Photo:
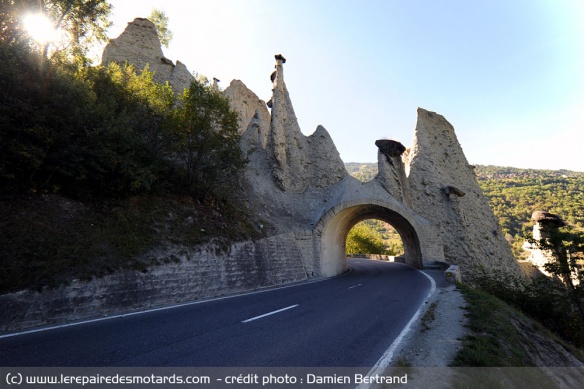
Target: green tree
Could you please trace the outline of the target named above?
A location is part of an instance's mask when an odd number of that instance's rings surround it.
[[[164,11],[154,8],[148,18],[155,26],[161,43],[164,47],[168,48],[170,43],[173,38],[173,32],[168,28],[169,20]]]
[[[105,0],[1,0],[0,7],[0,38],[3,43],[13,44],[30,39],[23,25],[24,17],[28,14],[39,14],[47,18],[55,30],[59,30],[61,38],[54,42],[34,43],[39,45],[41,70],[49,59],[68,60],[75,57],[80,58],[85,63],[89,63],[85,58],[88,51],[94,43],[107,40],[106,32],[111,23],[109,19],[111,12],[111,5]]]
[[[41,75],[36,70],[38,57],[24,44],[2,45],[0,47],[0,56],[6,60],[0,62],[0,134],[0,187],[14,191],[26,190],[60,192],[76,197],[122,196],[151,190],[166,169],[163,154],[162,136],[174,108],[174,94],[169,86],[155,83],[147,70],[138,74],[129,66],[123,67],[113,64],[106,68],[96,67],[77,68],[57,63],[53,64],[51,72]]]
[[[530,242],[542,250],[550,254],[552,260],[544,265],[545,269],[562,280],[572,301],[577,308],[584,321],[584,310],[582,305],[584,278],[584,274],[580,263],[584,258],[584,234],[576,232],[568,226],[558,227],[551,223],[547,223],[540,226],[542,239],[536,240],[531,237]]]
[[[74,172],[69,175],[77,180],[87,177],[83,185],[69,185],[69,187],[89,189],[90,194],[110,196],[125,196],[129,194],[149,192],[162,180],[167,169],[164,159],[164,149],[163,136],[173,110],[175,99],[170,86],[156,83],[148,69],[138,72],[130,65],[120,66],[112,62],[107,68],[84,68],[76,75],[78,82],[85,84],[88,95],[77,132],[80,136],[65,149],[70,151],[69,158],[80,161],[68,168]],[[58,166],[62,166],[62,159],[58,158],[54,163]]]
[[[169,150],[170,160],[178,162],[177,166],[190,194],[202,201],[223,201],[228,199],[240,183],[240,174],[247,162],[239,146],[240,138],[238,131],[238,114],[230,109],[228,98],[221,93],[214,91],[207,79],[193,81],[190,86],[179,97],[180,103],[175,111],[173,129],[170,133],[172,139],[169,143],[173,148]]]
[[[11,45],[25,41],[28,39],[26,32],[22,23],[22,17],[34,7],[35,3],[38,5],[38,1],[32,0],[0,0],[0,43],[7,45]]]
[[[378,254],[387,255],[388,253],[386,246],[380,234],[367,224],[362,222],[355,225],[350,231],[347,237],[346,246],[346,254]]]
[[[43,48],[43,57],[47,58],[52,44],[55,49],[55,53],[61,53],[77,55],[86,55],[91,45],[97,42],[102,42],[107,40],[106,31],[112,24],[109,19],[111,12],[111,5],[105,0],[39,0],[39,4],[42,12],[54,23],[54,28],[64,32],[66,38],[64,42],[58,42],[54,43],[46,42]]]

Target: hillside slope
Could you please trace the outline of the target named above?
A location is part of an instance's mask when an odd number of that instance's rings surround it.
[[[128,269],[144,271],[150,266],[162,264],[158,258],[148,258],[143,255],[154,249],[171,245],[194,246],[212,242],[219,247],[228,247],[233,242],[262,238],[269,230],[267,224],[243,211],[227,207],[212,207],[199,203],[189,196],[171,195],[142,195],[119,199],[81,201],[54,194],[43,193],[27,195],[0,195],[0,263],[4,266],[0,276],[0,294],[27,289],[41,290],[45,287],[55,287],[68,284],[77,279],[86,281]]]

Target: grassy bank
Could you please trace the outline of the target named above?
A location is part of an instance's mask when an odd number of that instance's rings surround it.
[[[4,269],[0,274],[0,294],[25,289],[40,289],[69,283],[73,279],[89,279],[109,274],[124,269],[146,270],[149,266],[159,264],[157,259],[143,255],[152,249],[167,244],[191,246],[207,243],[212,241],[225,248],[235,241],[261,238],[266,228],[259,228],[261,221],[255,221],[243,211],[225,207],[215,208],[201,205],[188,196],[163,196],[145,195],[116,200],[82,202],[51,194],[40,195],[0,198],[0,265]]]
[[[460,287],[468,304],[468,326],[470,333],[463,341],[463,346],[453,362],[453,366],[460,367],[522,367],[545,366],[570,366],[575,362],[566,351],[568,351],[579,360],[584,362],[584,351],[575,345],[560,338],[535,320],[527,316],[518,309],[486,292],[464,286]]]

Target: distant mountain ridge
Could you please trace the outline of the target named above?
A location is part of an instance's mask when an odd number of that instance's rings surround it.
[[[567,176],[568,177],[584,177],[584,172],[573,171],[564,169],[555,170],[539,169],[529,169],[510,167],[506,167],[491,165],[475,165],[475,172],[479,178],[492,178],[496,177],[501,178],[505,177],[507,178],[520,176],[531,177]],[[377,162],[345,162],[345,167],[350,174],[361,174],[373,178],[377,172]]]
[[[528,169],[509,167],[504,167],[489,165],[476,165],[475,172],[479,178],[489,178],[498,177],[502,178],[504,177],[508,178],[520,176],[529,177],[552,177],[556,176],[579,177],[584,177],[584,172],[579,172],[563,169],[557,170],[535,169]]]

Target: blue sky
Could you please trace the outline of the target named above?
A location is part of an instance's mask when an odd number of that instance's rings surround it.
[[[221,87],[226,88],[232,79],[240,79],[263,100],[270,99],[274,54],[282,53],[286,58],[285,78],[302,131],[309,136],[320,123],[328,130],[345,162],[376,162],[375,139],[390,138],[411,146],[417,106],[439,113],[452,123],[469,163],[530,168],[584,170],[584,43],[584,2],[577,0],[377,0],[113,0],[115,25],[110,30],[110,37],[116,38],[134,17],[147,17],[154,7],[166,11],[174,37],[164,56],[184,62],[191,71],[221,80]]]

